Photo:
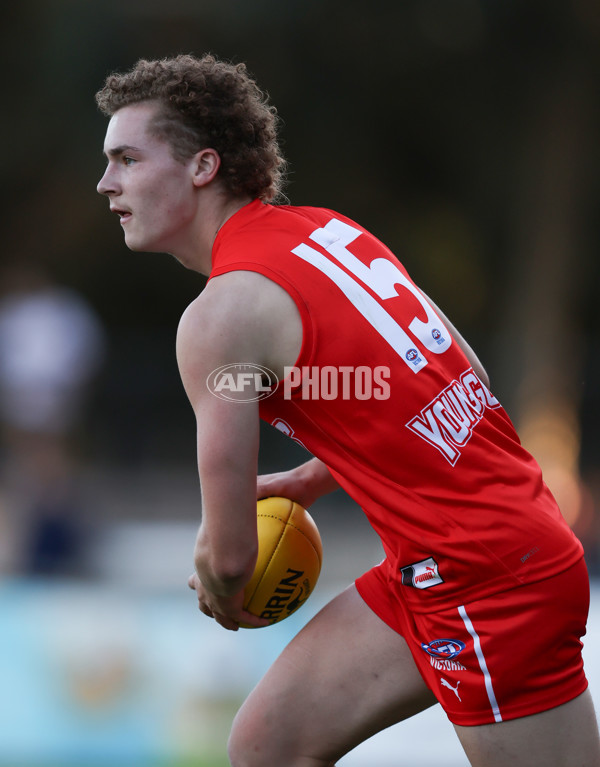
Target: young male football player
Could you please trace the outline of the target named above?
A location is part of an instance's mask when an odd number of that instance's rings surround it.
[[[598,729],[580,654],[589,601],[589,586],[580,543],[565,524],[533,458],[523,448],[476,355],[443,313],[420,291],[394,254],[359,224],[332,210],[275,204],[285,164],[278,149],[275,112],[242,65],[233,66],[210,57],[179,56],[168,60],[138,62],[130,72],[109,77],[96,99],[109,120],[104,149],[109,163],[98,187],[120,219],[126,243],[131,250],[169,252],[185,266],[210,277],[206,288],[182,315],[176,349],[182,379],[197,419],[198,464],[202,490],[202,519],[195,547],[195,573],[190,580],[201,610],[227,629],[266,623],[243,611],[243,590],[253,571],[257,552],[256,497],[282,494],[306,506],[339,485],[361,506],[381,539],[387,558],[328,604],[291,642],[241,708],[232,729],[228,750],[233,767],[329,767],[365,738],[440,701],[474,767],[599,767]],[[285,382],[269,397],[218,398],[207,388],[207,377],[221,366],[238,362],[264,366]],[[293,471],[257,478],[260,417],[300,440],[315,457]],[[302,383],[325,368],[346,382],[334,398]],[[384,396],[369,395],[358,377],[377,368],[386,370]]]

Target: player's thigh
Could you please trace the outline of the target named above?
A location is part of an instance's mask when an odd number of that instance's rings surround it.
[[[600,767],[600,744],[596,717],[590,693],[588,689],[583,694],[565,704],[541,713],[496,724],[468,727],[455,725],[456,732],[473,767]]]
[[[405,640],[382,621],[363,601],[355,587],[351,586],[322,609],[287,646],[248,698],[235,719],[230,742],[231,749],[262,748],[269,756],[272,764],[292,764],[291,756],[301,753],[321,764],[331,763],[371,735],[432,705],[436,700],[420,676]]]

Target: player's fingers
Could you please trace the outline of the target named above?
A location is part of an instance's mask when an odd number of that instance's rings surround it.
[[[239,631],[239,625],[236,621],[226,616],[215,613],[213,617],[217,623],[227,630],[235,631]]]
[[[257,476],[257,500],[267,497],[280,495],[284,494],[287,486],[285,479],[287,475],[286,471],[285,472],[275,473]]]
[[[256,628],[267,627],[265,626],[271,625],[271,621],[267,619],[259,617],[242,609],[241,618],[242,622]]]
[[[215,617],[213,611],[209,608],[207,604],[199,600],[199,609],[202,613],[208,617],[213,618]]]

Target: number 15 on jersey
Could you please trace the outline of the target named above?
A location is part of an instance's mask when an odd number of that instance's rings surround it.
[[[452,337],[438,316],[422,294],[393,262],[383,257],[376,258],[367,266],[349,251],[347,246],[363,234],[360,230],[334,218],[325,227],[317,229],[310,235],[311,239],[333,257],[335,261],[304,242],[292,250],[294,254],[318,269],[336,284],[352,304],[393,349],[413,372],[417,373],[428,364],[426,354],[415,342],[415,338],[429,353],[440,354],[448,350],[452,343]],[[419,301],[426,315],[425,322],[415,317],[407,326],[414,338],[409,335],[388,312],[359,282],[367,286],[382,300],[399,296],[397,286],[406,289]],[[343,270],[338,263],[343,265],[351,274]]]

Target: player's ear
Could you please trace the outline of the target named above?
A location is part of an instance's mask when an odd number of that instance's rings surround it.
[[[193,162],[193,171],[194,175],[193,180],[195,186],[200,187],[204,186],[211,182],[216,176],[220,166],[221,160],[217,151],[211,148],[204,148],[194,155]]]

